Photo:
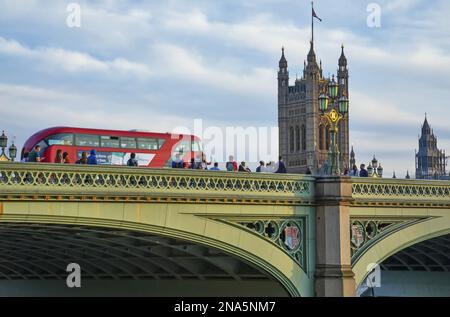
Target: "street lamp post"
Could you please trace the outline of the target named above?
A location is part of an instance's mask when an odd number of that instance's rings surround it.
[[[339,99],[339,86],[336,82],[333,75],[332,81],[328,86],[328,92],[323,92],[319,97],[319,108],[321,112],[321,116],[326,118],[328,120],[330,127],[330,136],[331,142],[329,148],[327,162],[326,167],[327,165],[326,175],[340,175],[340,155],[338,145],[336,141],[336,137],[338,132],[338,124],[348,112],[349,104],[348,98],[343,94]],[[330,111],[328,109],[331,104]]]
[[[5,134],[3,130],[2,135],[0,135],[0,147],[2,151],[2,152],[0,156],[0,162],[3,162],[14,161],[17,155],[17,148],[14,143],[14,140],[11,145],[8,149],[9,153],[9,159],[5,152],[6,147],[7,149],[8,139],[6,135]]]
[[[0,161],[9,161],[9,159],[6,155],[5,153],[5,149],[7,146],[8,139],[3,130],[1,137],[0,135],[0,147],[2,150],[2,152],[0,156]]]
[[[11,145],[8,150],[9,152],[9,156],[11,160],[12,161],[14,162],[17,155],[17,148],[14,143],[15,141],[14,139]],[[14,138],[15,140],[15,137]]]
[[[369,164],[367,169],[369,178],[370,177],[378,178],[382,178],[383,174],[383,168],[374,155],[374,157],[371,163],[372,164]],[[394,175],[395,177],[395,173],[394,171]]]

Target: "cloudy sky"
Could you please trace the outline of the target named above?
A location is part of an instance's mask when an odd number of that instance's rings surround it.
[[[301,74],[310,36],[310,0],[188,0],[142,1],[106,0],[76,1],[50,0],[0,0],[0,124],[9,136],[16,135],[19,146],[33,133],[46,127],[65,125],[96,128],[139,129],[166,132],[182,126],[193,128],[195,119],[203,119],[203,127],[277,127],[276,75],[281,46],[285,46],[291,77]],[[352,0],[316,0],[316,12],[324,21],[316,24],[316,53],[323,62],[324,75],[336,72],[341,43],[345,44],[350,72],[351,128],[350,141],[355,147],[358,162],[369,162],[375,153],[389,176],[394,169],[399,176],[414,170],[414,152],[425,111],[438,139],[438,146],[450,152],[450,122],[448,114],[450,103],[450,2],[445,0],[380,0],[376,2],[381,7],[381,28],[367,26],[367,6],[374,1]],[[67,4],[77,2],[81,8],[81,28],[67,27]]]

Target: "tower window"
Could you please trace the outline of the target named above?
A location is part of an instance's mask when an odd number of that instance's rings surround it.
[[[321,125],[319,127],[319,148],[320,150],[324,150],[325,146],[324,133],[324,127],[325,126]]]
[[[300,151],[300,129],[297,125],[296,127],[296,150],[297,152]]]
[[[302,146],[302,150],[305,151],[306,151],[306,129],[305,125],[302,125],[301,132]]]
[[[290,127],[289,139],[290,147],[290,152],[294,152],[294,128],[292,127]]]
[[[326,134],[325,138],[326,142],[326,149],[329,149],[330,147],[330,133],[328,125],[326,128]]]

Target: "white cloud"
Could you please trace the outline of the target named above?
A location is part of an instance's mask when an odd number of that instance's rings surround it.
[[[194,81],[206,85],[236,93],[252,94],[273,95],[276,93],[276,85],[274,81],[275,76],[272,69],[262,68],[256,68],[242,72],[232,72],[227,69],[217,67],[217,63],[211,60],[207,61],[199,54],[175,45],[167,44],[159,44],[155,45],[155,50],[161,63],[160,73],[170,77],[175,76],[178,78],[184,78],[189,82]]]
[[[2,37],[0,37],[0,52],[4,54],[16,55],[23,56],[32,56],[33,52],[27,48],[22,45],[18,42],[14,40],[7,40]]]
[[[138,75],[142,77],[146,77],[152,75],[148,65],[132,62],[120,57],[110,61],[103,61],[85,53],[67,50],[59,48],[47,47],[29,48],[14,40],[10,40],[0,37],[0,53],[11,55],[17,57],[34,59],[46,63],[46,66],[70,72],[117,72],[128,73],[132,75]]]
[[[392,13],[400,14],[402,11],[406,11],[414,9],[418,4],[423,3],[423,0],[388,0],[386,4],[382,6],[382,9]]]
[[[175,32],[195,37],[205,37],[212,41],[227,41],[240,48],[246,47],[266,53],[275,54],[279,52],[281,45],[285,46],[289,61],[294,65],[301,65],[309,48],[310,27],[298,27],[291,22],[274,20],[272,15],[264,14],[258,14],[249,20],[228,23],[215,21],[211,21],[205,13],[198,9],[188,12],[169,11],[166,18],[162,20],[163,26]],[[386,46],[384,42],[374,41],[371,37],[359,35],[349,30],[328,28],[321,28],[319,35],[320,39],[316,45],[320,48],[315,51],[327,60],[337,60],[340,45],[345,42],[352,62],[358,61],[388,67],[400,68],[404,70],[429,73],[433,72],[446,73],[450,71],[450,53],[439,49],[440,42],[427,42],[415,43],[411,41],[394,45]],[[420,1],[399,1],[386,6],[391,10],[405,10],[414,6]],[[299,54],[295,52],[304,52],[304,55]]]
[[[85,71],[97,72],[95,71],[103,72],[108,70],[108,66],[105,62],[98,60],[94,58],[88,54],[77,52],[68,51],[63,49],[55,48],[42,48],[35,51],[31,51],[36,57],[44,61],[48,64],[52,66],[56,66],[70,72]]]
[[[263,14],[255,15],[252,19],[238,22],[232,22],[228,23],[216,21],[210,21],[205,13],[198,9],[194,9],[189,12],[170,11],[166,13],[166,17],[162,20],[162,26],[175,32],[189,35],[206,37],[213,41],[220,41],[224,39],[233,42],[241,47],[256,49],[263,52],[270,53],[280,52],[281,46],[284,45],[292,51],[305,51],[309,45],[307,41],[300,41],[297,39],[308,38],[310,32],[308,28],[298,28],[289,22],[282,24],[274,22],[269,14]]]
[[[416,114],[406,111],[399,107],[391,101],[383,100],[382,97],[375,98],[365,93],[353,90],[351,93],[351,117],[357,122],[362,123],[366,122],[373,125],[377,124],[392,125],[415,125],[423,119],[422,114]]]

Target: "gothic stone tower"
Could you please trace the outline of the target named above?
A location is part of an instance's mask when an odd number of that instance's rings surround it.
[[[422,134],[419,140],[419,150],[416,154],[416,179],[438,179],[441,177],[446,175],[445,156],[445,152],[437,148],[437,139],[430,127],[426,117],[424,123],[422,127]]]
[[[328,85],[332,79],[323,77],[322,70],[322,63],[318,64],[316,58],[313,41],[310,42],[310,49],[304,67],[302,79],[296,79],[293,86],[289,86],[289,76],[288,65],[283,47],[281,58],[279,62],[278,83],[278,113],[279,135],[279,153],[285,161],[289,173],[305,173],[308,168],[313,172],[317,172],[327,158],[330,139],[328,122],[320,116],[318,97],[322,92],[327,91]],[[349,168],[349,117],[347,113],[339,125],[339,132],[337,139],[343,164],[342,168]],[[344,46],[338,62],[337,81],[339,85],[339,96],[345,95],[349,97],[347,60],[344,53]]]

